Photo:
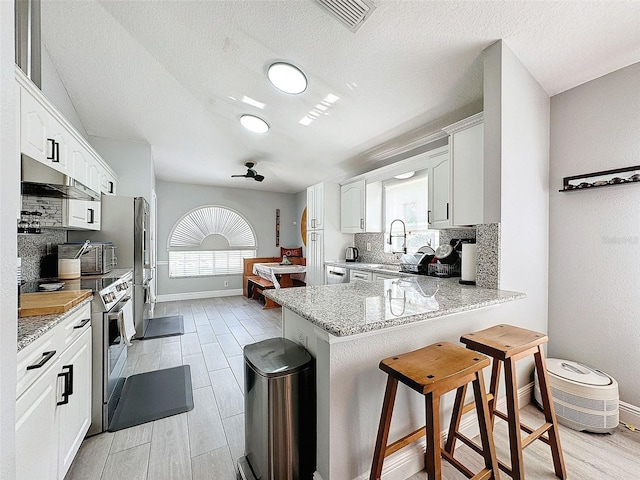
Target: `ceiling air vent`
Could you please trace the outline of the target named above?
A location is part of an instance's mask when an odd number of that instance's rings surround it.
[[[375,5],[370,1],[360,0],[314,0],[321,6],[329,12],[334,17],[348,27],[351,31],[356,32],[375,9]]]

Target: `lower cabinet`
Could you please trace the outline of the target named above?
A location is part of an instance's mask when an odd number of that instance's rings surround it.
[[[349,272],[349,278],[350,282],[357,280],[371,281],[372,279],[372,273],[367,271],[363,271],[350,269]]]
[[[29,366],[25,367],[21,359],[22,350],[18,355],[18,369],[29,368],[30,372],[45,369],[20,394],[16,401],[16,480],[63,480],[89,428],[91,419],[91,352],[92,332],[90,324],[83,320],[90,317],[90,306],[87,306],[52,329],[53,334],[48,337],[47,344],[37,362],[29,361]],[[28,355],[39,349],[39,345],[29,345]]]

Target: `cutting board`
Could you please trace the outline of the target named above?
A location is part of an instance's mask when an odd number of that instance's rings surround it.
[[[67,311],[92,295],[92,290],[67,290],[69,291],[49,292],[25,293],[20,296],[20,302],[19,317],[24,317],[38,315],[60,314]]]

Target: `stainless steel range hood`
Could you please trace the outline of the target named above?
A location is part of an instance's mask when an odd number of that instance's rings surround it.
[[[69,198],[83,200],[99,200],[100,194],[92,190],[74,179],[23,154],[21,165],[22,194],[34,195],[45,197],[56,197]]]

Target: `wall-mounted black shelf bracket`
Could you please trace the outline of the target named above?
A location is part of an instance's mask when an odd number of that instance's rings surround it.
[[[563,177],[563,188],[558,192],[563,192],[619,185],[629,183],[640,183],[640,165],[623,168],[603,171],[567,177]]]

